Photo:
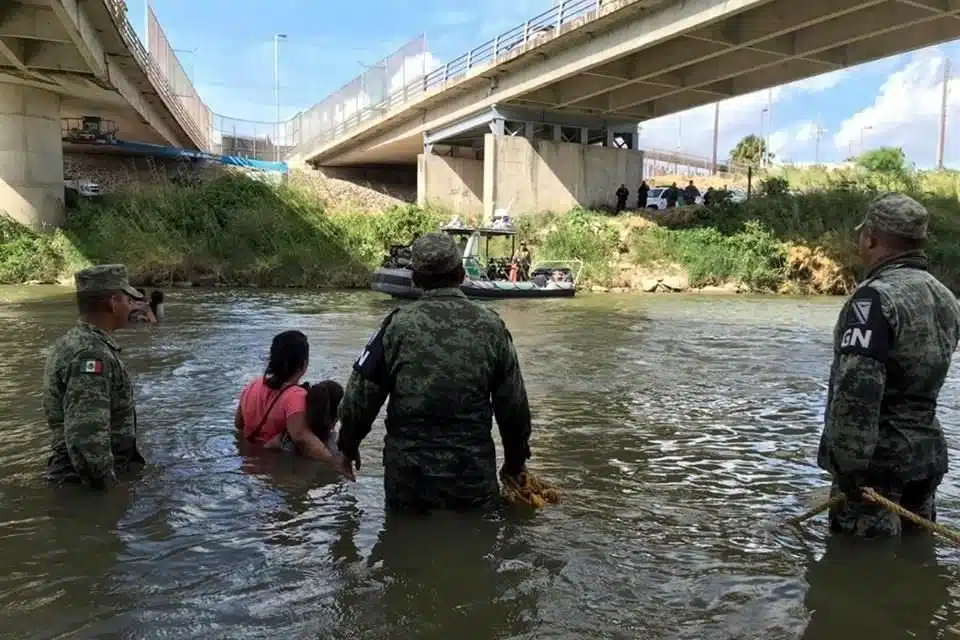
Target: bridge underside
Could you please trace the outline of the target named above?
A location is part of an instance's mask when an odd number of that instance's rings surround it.
[[[322,166],[413,163],[426,135],[474,116],[495,105],[541,110],[565,117],[584,117],[623,122],[640,122],[681,112],[701,105],[778,86],[960,37],[960,0],[689,0],[649,11],[631,10],[631,4],[609,15],[623,18],[609,26],[591,28],[591,22],[486,70],[466,77],[439,93],[391,112],[339,140],[330,141],[304,157]]]
[[[63,220],[63,132],[80,130],[80,119],[87,115],[103,119],[103,128],[116,138],[184,147],[195,146],[188,133],[176,119],[124,39],[105,1],[61,0],[0,0],[0,212],[31,226],[57,225]]]
[[[709,103],[769,88],[960,37],[960,0],[813,0],[806,2],[778,0],[685,33],[672,40],[594,68],[514,99],[510,103],[565,112],[641,121],[665,116]]]

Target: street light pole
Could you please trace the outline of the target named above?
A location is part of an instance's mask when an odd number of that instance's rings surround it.
[[[286,34],[275,34],[274,41],[274,65],[275,87],[275,104],[276,108],[275,137],[274,143],[275,149],[275,158],[279,163],[280,157],[279,139],[280,123],[280,94],[279,71],[279,41],[286,38]]]

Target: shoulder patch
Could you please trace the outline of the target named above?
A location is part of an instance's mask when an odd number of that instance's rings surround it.
[[[836,349],[839,354],[847,354],[865,356],[882,362],[886,360],[892,347],[892,329],[882,310],[880,294],[872,287],[866,286],[858,289],[847,303],[841,331]]]
[[[386,316],[377,330],[369,339],[363,351],[353,365],[353,369],[365,379],[382,387],[388,386],[389,374],[386,359],[385,348],[383,344],[383,338],[386,330],[401,308],[397,308]]]

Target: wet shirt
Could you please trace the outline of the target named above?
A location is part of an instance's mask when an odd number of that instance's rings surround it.
[[[135,399],[129,373],[119,357],[120,347],[101,329],[80,321],[54,344],[46,362],[44,374],[42,406],[51,435],[52,454],[48,462],[47,478],[57,482],[84,482],[96,487],[105,486],[132,463],[144,461],[136,447],[137,427]]]
[[[952,292],[927,271],[927,261],[922,252],[911,252],[876,267],[842,308],[834,333],[834,351],[824,428],[818,452],[818,465],[836,475],[858,475],[878,485],[919,481],[947,471],[947,449],[944,434],[936,415],[938,396],[947,375],[960,335],[960,306]]]
[[[386,433],[383,455],[386,499],[389,505],[448,508],[484,504],[498,494],[496,458],[491,432],[494,415],[499,426],[507,463],[521,464],[529,457],[530,413],[524,383],[510,334],[499,315],[468,300],[458,288],[427,291],[417,302],[394,311],[377,331],[354,366],[341,407],[340,451],[353,459],[361,440],[367,435],[381,407],[389,395],[385,421]]]
[[[259,377],[246,385],[240,395],[240,409],[244,427],[243,435],[245,440],[258,444],[267,444],[283,434],[289,419],[295,415],[306,411],[307,391],[296,384],[280,389],[271,389],[266,383],[264,377]]]

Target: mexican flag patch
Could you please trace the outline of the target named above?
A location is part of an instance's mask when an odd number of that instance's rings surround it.
[[[84,373],[98,375],[102,373],[103,369],[103,362],[99,360],[87,360],[82,363],[81,369]]]

